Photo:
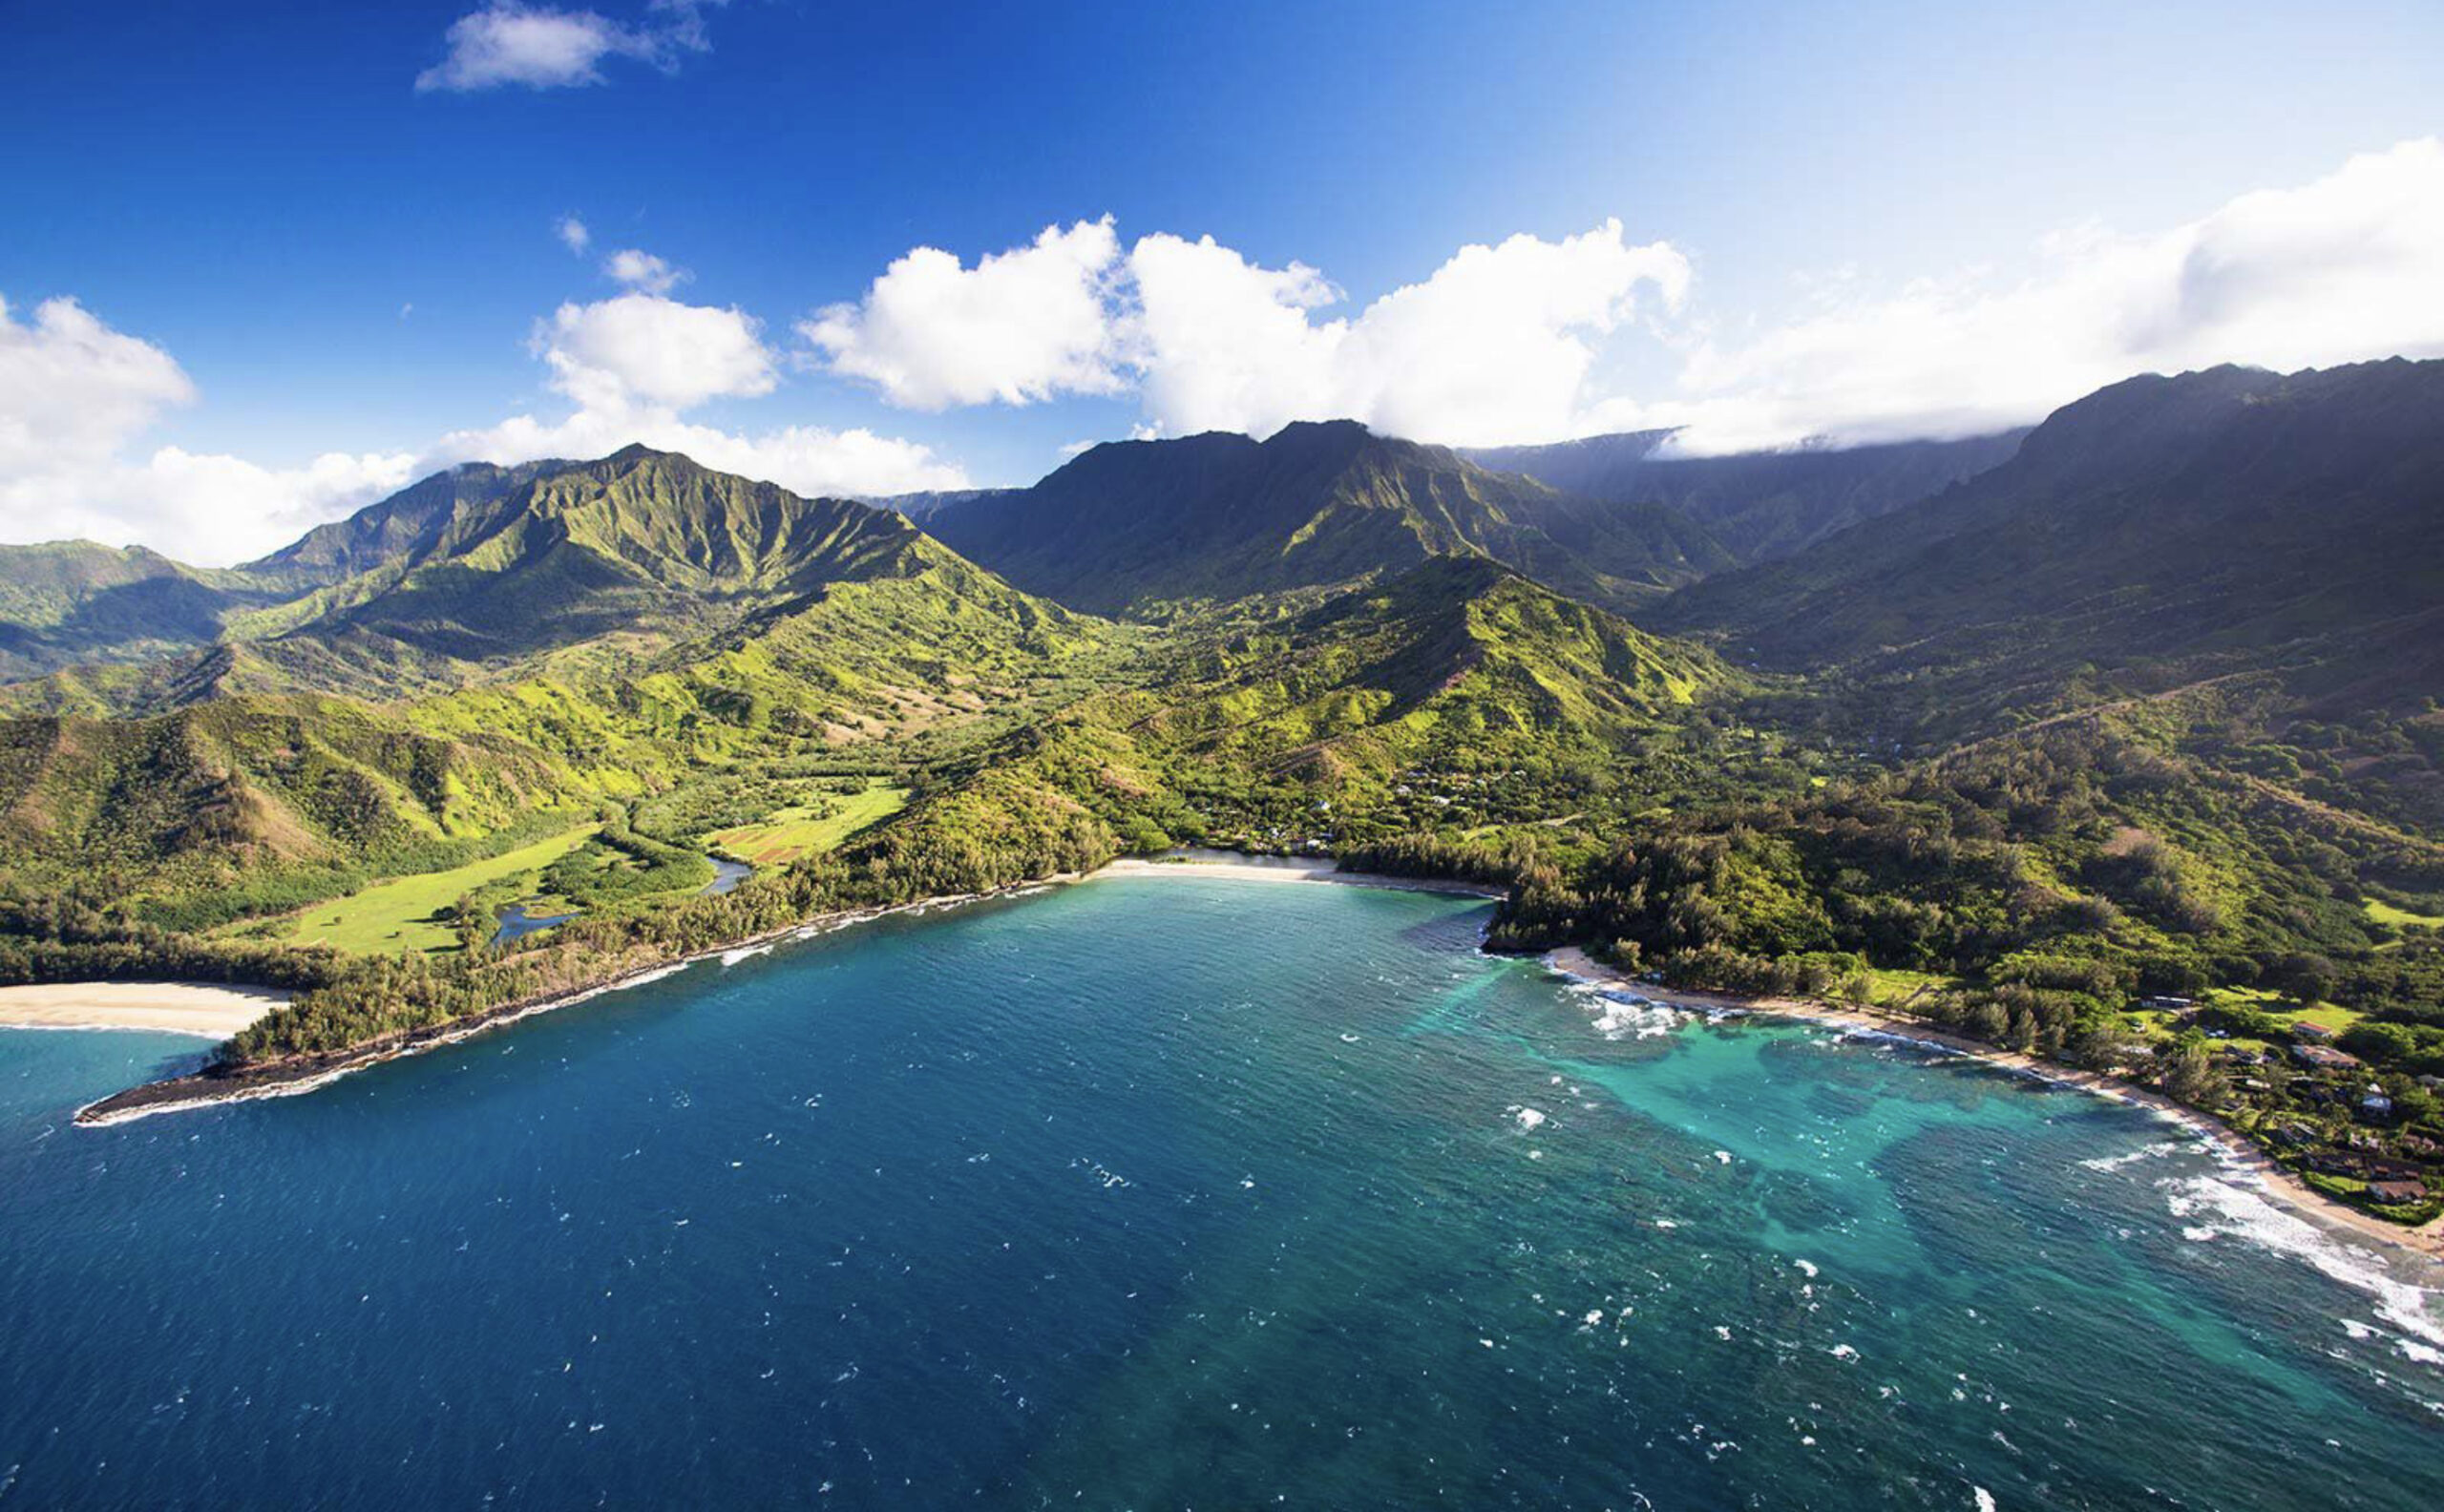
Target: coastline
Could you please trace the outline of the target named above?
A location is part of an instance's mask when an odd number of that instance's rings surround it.
[[[583,988],[505,1003],[479,1014],[387,1037],[328,1054],[297,1058],[231,1073],[207,1071],[144,1083],[103,1097],[76,1110],[74,1121],[77,1126],[102,1127],[153,1116],[246,1101],[306,1094],[372,1065],[438,1049],[516,1021],[668,976],[709,959],[731,965],[789,941],[809,938],[887,916],[920,914],[1107,877],[1200,877],[1281,883],[1336,884],[1495,899],[1503,892],[1468,883],[1338,871],[1329,858],[1272,858],[1219,851],[1186,850],[1170,853],[1182,859],[1118,858],[1090,873],[1065,873],[1025,881],[981,893],[948,895],[875,910],[842,911],[623,973]],[[227,1039],[243,1022],[215,1038]]]
[[[1657,1003],[1695,1012],[1786,1019],[1824,1024],[1856,1034],[1880,1036],[1973,1060],[2052,1084],[2147,1109],[2211,1143],[2223,1160],[2282,1207],[2325,1228],[2341,1229],[2355,1239],[2409,1252],[2430,1262],[2444,1262],[2444,1219],[2412,1228],[2391,1224],[2320,1193],[2276,1163],[2265,1151],[2220,1118],[2175,1102],[2151,1089],[1971,1040],[1923,1020],[1844,1004],[1788,998],[1751,998],[1667,988],[1639,982],[1571,945],[1542,956],[1547,969],[1570,977],[1616,987]]]
[[[290,999],[290,993],[267,988],[194,982],[106,980],[77,983],[43,983],[0,987],[0,1027],[20,1029],[141,1030],[200,1037],[217,1042],[232,1037]]]
[[[1222,851],[1181,850],[1163,858],[1121,857],[1091,872],[1054,874],[979,893],[939,896],[881,909],[843,911],[619,974],[582,988],[505,1003],[478,1014],[331,1052],[228,1073],[208,1070],[127,1087],[76,1109],[74,1125],[98,1128],[161,1114],[266,1098],[304,1095],[375,1064],[436,1050],[532,1017],[664,977],[711,959],[729,966],[791,941],[812,938],[889,916],[913,915],[1100,879],[1202,878],[1263,883],[1352,886],[1486,899],[1503,898],[1502,891],[1458,881],[1338,871],[1329,858],[1259,857]],[[2223,1121],[2138,1086],[1983,1043],[1909,1018],[1812,999],[1756,998],[1669,989],[1638,982],[1571,946],[1543,956],[1545,968],[1568,977],[1614,986],[1659,1004],[1696,1012],[1794,1019],[1890,1038],[2150,1110],[2212,1143],[2225,1160],[2286,1209],[2361,1240],[2444,1263],[2444,1220],[2412,1229],[2390,1224],[2316,1192]],[[157,1029],[222,1040],[288,1000],[288,993],[193,983],[101,983],[0,988],[0,1027]]]
[[[1019,883],[987,892],[930,898],[882,909],[842,911],[616,975],[589,986],[504,1003],[483,1012],[354,1045],[344,1050],[275,1062],[235,1073],[205,1071],[139,1084],[99,1099],[75,1110],[74,1125],[101,1128],[152,1116],[269,1098],[304,1095],[373,1065],[430,1052],[529,1018],[662,978],[710,959],[729,965],[792,940],[811,938],[882,917],[921,913],[1029,892],[1083,879],[1071,873]]]

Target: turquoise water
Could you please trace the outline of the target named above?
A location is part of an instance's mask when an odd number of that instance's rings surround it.
[[[1666,1024],[1472,948],[1485,905],[1355,889],[1158,878],[1110,882],[847,932],[724,967],[713,963],[298,1097],[79,1131],[74,1106],[175,1061],[193,1042],[138,1034],[0,1033],[0,1506],[1357,1506],[2434,1508],[2444,1485],[2444,1383],[2433,1299],[2234,1186],[2196,1144],[2138,1111],[1802,1026]]]

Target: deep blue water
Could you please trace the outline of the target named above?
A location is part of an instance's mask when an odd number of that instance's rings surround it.
[[[0,1507],[951,1506],[1944,1507],[2423,1508],[2444,1497],[2444,1395],[2433,1299],[2237,1187],[2195,1144],[2138,1111],[1807,1027],[1651,1023],[1523,963],[1474,955],[1484,905],[1410,894],[1174,878],[1111,882],[850,931],[725,967],[711,963],[303,1096],[79,1131],[72,1108],[172,1061],[190,1041],[138,1035],[0,1032]]]

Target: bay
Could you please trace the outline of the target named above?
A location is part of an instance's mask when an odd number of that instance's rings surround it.
[[[0,1504],[96,1507],[769,1506],[2431,1507],[2444,1492],[2444,1327],[2416,1276],[2270,1207],[2195,1139],[2139,1110],[1810,1025],[1686,1021],[1474,951],[1485,904],[1354,888],[1148,877],[896,920],[680,974],[295,1097],[84,1131],[67,1122],[79,1103],[173,1064],[194,1042],[150,1035],[0,1032]]]

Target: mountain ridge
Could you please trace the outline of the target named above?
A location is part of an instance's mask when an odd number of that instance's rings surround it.
[[[1475,449],[1464,452],[1485,467],[1531,475],[1558,489],[1603,500],[1660,502],[1687,514],[1716,535],[1745,565],[1786,556],[1853,523],[1903,507],[2008,460],[2029,430],[2021,428],[1989,435],[1944,441],[1909,441],[1844,447],[1804,447],[1711,456],[1680,456],[1665,451],[1676,430],[1628,432],[1549,445]]]
[[[1355,421],[1296,423],[1261,442],[1230,432],[1095,446],[1031,488],[949,504],[926,515],[928,531],[1022,587],[1097,613],[1119,613],[1188,602],[1226,602],[1256,594],[1353,583],[1458,550],[1479,551],[1576,596],[1618,605],[1653,596],[1731,560],[1702,530],[1665,510],[1628,518],[1528,480],[1487,472],[1449,450],[1377,436]]]

